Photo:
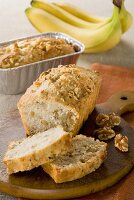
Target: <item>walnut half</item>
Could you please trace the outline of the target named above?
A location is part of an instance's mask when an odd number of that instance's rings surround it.
[[[103,114],[100,113],[96,118],[96,124],[100,127],[109,127],[113,128],[114,126],[118,126],[119,125],[121,120],[120,121],[120,117],[115,114],[115,113]]]
[[[112,127],[104,127],[102,128],[97,129],[94,131],[94,135],[97,137],[99,138],[97,139],[104,140],[105,141],[110,139],[114,137],[115,137],[115,131],[110,128]]]
[[[127,152],[128,150],[128,137],[126,136],[121,135],[123,134],[118,134],[115,136],[114,143],[116,148],[123,152]]]

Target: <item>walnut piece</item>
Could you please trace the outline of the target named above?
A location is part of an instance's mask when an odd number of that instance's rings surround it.
[[[121,120],[119,116],[118,116],[114,113],[110,113],[108,114],[98,114],[98,116],[96,118],[96,124],[100,127],[109,127],[113,128],[114,126],[118,126],[119,125]]]
[[[33,63],[39,61],[45,60],[51,58],[64,55],[75,52],[75,50],[72,44],[69,43],[63,39],[57,38],[52,38],[38,37],[36,38],[31,38],[15,42],[16,43],[12,43],[9,45],[0,47],[0,68],[11,68],[16,67],[27,64]]]
[[[101,127],[102,127],[106,126],[108,121],[109,121],[109,116],[106,114],[98,114],[96,118],[96,124]]]
[[[39,87],[41,84],[42,83],[38,80],[37,79],[34,83],[34,86]]]
[[[118,134],[115,136],[114,143],[116,148],[123,152],[127,152],[128,150],[128,137],[126,136],[121,135],[123,134]]]
[[[113,124],[113,128],[115,126],[118,126],[120,124],[121,120],[120,116],[116,115],[113,111],[113,113],[109,113],[109,115],[110,121],[112,126]]]
[[[110,139],[114,137],[115,137],[115,131],[110,128],[112,127],[103,127],[98,129],[97,128],[94,132],[94,134],[97,138],[98,136],[98,139],[103,140],[105,141]]]

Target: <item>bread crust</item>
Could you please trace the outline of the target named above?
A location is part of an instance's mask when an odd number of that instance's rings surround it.
[[[76,159],[76,162],[72,164],[73,163],[68,163],[70,164],[66,165],[58,164],[54,161],[58,160],[60,155],[55,158],[55,160],[51,162],[47,163],[43,165],[42,166],[45,172],[49,174],[54,180],[57,183],[61,183],[78,179],[94,171],[98,168],[99,168],[106,158],[107,154],[107,144],[103,142],[99,142],[103,144],[102,145],[95,155],[96,156],[94,156],[83,162],[78,162]],[[81,137],[81,139],[82,141],[85,136],[80,135],[75,137]],[[75,159],[75,156],[72,156],[72,159]],[[67,153],[66,155],[65,153],[65,159],[66,157]],[[79,142],[78,145],[79,147]],[[75,154],[75,149],[74,152]],[[81,152],[80,153],[81,155]],[[86,152],[85,153],[86,155]],[[82,159],[82,156],[81,157]]]
[[[71,131],[74,135],[77,134],[83,123],[87,120],[88,116],[93,110],[95,106],[97,97],[99,92],[101,82],[101,78],[100,74],[94,71],[74,65],[67,65],[65,66],[60,66],[57,68],[53,68],[47,71],[42,73],[40,76],[21,98],[18,103],[18,107],[21,117],[23,124],[27,134],[30,135],[34,133],[34,129],[33,129],[28,121],[28,116],[27,118],[28,112],[26,115],[26,107],[30,107],[38,102],[40,104],[54,102],[60,104],[66,108],[69,108],[75,115],[77,119],[73,126],[71,130],[66,129],[63,125],[63,128],[67,131]],[[44,128],[45,130],[45,125]]]
[[[36,37],[38,38],[33,38],[22,40],[0,48],[0,68],[11,68],[20,66],[32,63],[39,61],[48,59],[68,54],[73,53],[75,52],[74,47],[63,39],[57,38],[59,39],[54,38]]]
[[[35,146],[31,147],[33,148],[31,153],[26,153],[25,155],[19,156],[17,158],[18,149],[16,148],[24,142],[30,142],[30,139],[34,137],[35,141],[36,141],[38,137],[43,134],[44,134],[45,137],[45,132],[43,133],[39,133],[30,137],[26,138],[21,141],[12,142],[9,146],[4,158],[3,161],[7,168],[7,172],[10,174],[15,173],[21,171],[25,171],[30,170],[43,164],[50,161],[55,155],[57,155],[67,149],[70,143],[71,137],[69,133],[66,133],[61,127],[61,130],[59,130],[59,127],[55,128],[54,128],[56,131],[63,131],[63,134],[60,136],[54,141],[46,146],[44,146],[40,149],[41,148],[37,149],[33,147]],[[51,135],[51,131],[52,129],[50,129],[49,137],[53,137]],[[41,141],[35,145],[37,145],[39,148]],[[22,150],[26,147],[22,146],[21,150]],[[11,156],[11,153],[16,155],[12,156]]]

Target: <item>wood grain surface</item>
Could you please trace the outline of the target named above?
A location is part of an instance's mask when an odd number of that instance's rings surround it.
[[[94,69],[101,72],[103,77],[103,80],[100,95],[98,99],[98,103],[105,101],[107,98],[116,92],[122,90],[122,89],[126,90],[130,90],[134,91],[134,70],[126,68],[122,68],[118,67],[114,68],[113,66],[108,66],[95,64],[91,67]],[[110,188],[97,193],[93,194],[80,198],[76,198],[74,199],[89,200],[87,199],[94,200],[106,200],[104,199],[111,200],[133,200],[134,190],[134,172],[132,171],[127,177],[123,179],[117,184]],[[131,123],[132,127],[134,124],[134,120],[133,122],[132,117],[133,113],[128,113],[130,114],[123,116]],[[114,85],[115,83],[115,86],[111,86]],[[127,72],[130,71],[129,73]],[[127,79],[126,77],[127,74]],[[130,80],[131,78],[131,82]]]
[[[116,92],[117,92],[121,90],[127,90],[134,91],[134,69],[127,68],[125,67],[112,66],[100,64],[95,63],[97,64],[92,65],[91,68],[101,73],[103,78],[99,97],[97,103],[101,103],[105,101],[112,95]],[[75,198],[74,200],[124,200],[133,200],[134,198],[134,170],[132,170],[129,174],[118,183],[111,187],[100,192],[83,197],[79,198]],[[134,129],[134,112],[130,112],[132,113],[127,113],[123,115],[123,117]],[[21,199],[19,198],[19,200],[23,200]]]
[[[97,103],[101,103],[103,102],[112,95],[116,92],[120,91],[121,90],[127,90],[134,91],[134,69],[131,69],[126,67],[122,67],[109,65],[105,65],[96,63],[90,67],[95,70],[100,72],[102,75],[102,83],[99,96]],[[127,177],[123,178],[119,183],[112,187],[100,192],[86,196],[82,198],[79,198],[79,200],[133,200],[134,198],[134,170],[132,170]],[[134,129],[134,112],[130,112],[132,113],[127,113],[123,115],[123,117]]]
[[[8,176],[5,166],[2,164],[2,160],[7,148],[7,144],[14,140],[24,137],[25,133],[19,115],[18,110],[14,110],[14,112],[9,112],[1,116],[0,117],[0,142],[1,140],[0,150],[1,154],[0,155],[0,190],[9,194],[20,197],[21,196],[26,198],[41,199],[47,198],[51,199],[66,198],[66,199],[75,197],[83,196],[90,193],[100,191],[116,183],[130,171],[134,165],[134,131],[128,124],[125,120],[121,119],[120,125],[116,127],[115,131],[120,132],[125,135],[129,138],[129,151],[125,153],[118,151],[114,146],[114,140],[107,141],[108,145],[108,154],[107,158],[103,164],[95,171],[80,179],[70,182],[60,184],[56,184],[41,168],[36,168],[28,172],[19,173]],[[112,96],[105,103],[101,104],[97,104],[94,110],[85,123],[80,131],[80,133],[88,136],[92,135],[94,129],[96,128],[95,119],[98,113],[109,113],[114,111],[119,114],[129,110],[134,110],[134,92],[126,91],[124,92],[120,91]],[[122,97],[126,97],[126,100],[122,99]]]

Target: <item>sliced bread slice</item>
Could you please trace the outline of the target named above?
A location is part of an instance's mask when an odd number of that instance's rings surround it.
[[[50,161],[55,155],[57,155],[63,151],[67,148],[70,142],[71,137],[69,133],[65,132],[62,127],[59,126],[55,128],[52,128],[44,132],[38,133],[30,137],[26,138],[21,141],[17,141],[10,144],[7,152],[5,156],[3,161],[7,167],[7,171],[9,174],[14,173],[21,171],[23,171],[30,170],[43,164]]]
[[[56,183],[60,183],[74,180],[82,177],[94,171],[98,168],[99,168],[105,159],[107,154],[107,144],[98,140],[95,140],[95,139],[91,137],[87,137],[83,135],[78,135],[72,139],[71,143],[71,147],[68,152],[63,155],[60,155],[55,158],[52,162],[47,163],[43,165],[42,166],[45,172],[46,172],[53,178]]]

